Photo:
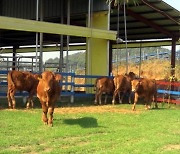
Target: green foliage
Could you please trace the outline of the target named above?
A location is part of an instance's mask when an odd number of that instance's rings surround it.
[[[112,112],[116,109],[122,109],[131,110],[131,105],[115,105],[112,110],[102,113],[71,113],[60,114],[55,111],[54,116],[54,127],[49,127],[42,124],[41,117],[41,109],[27,110],[0,110],[0,153],[75,153],[79,154],[98,153],[108,153],[112,154],[116,153],[120,154],[129,153],[151,153],[155,154],[164,153],[179,153],[180,151],[179,137],[180,133],[179,127],[180,123],[180,113],[178,108],[173,108],[169,109],[165,108],[161,108],[157,110],[153,110],[145,111],[142,105],[136,105],[139,111],[131,112]]]
[[[162,52],[169,52],[167,53],[171,54],[169,49],[164,48],[160,47],[145,47],[147,48],[143,48],[141,49],[142,55],[143,57],[143,54],[156,54],[157,52],[161,53]],[[130,56],[139,56],[140,54],[140,48],[128,48],[127,50],[130,54]],[[126,56],[126,49],[114,49],[113,52],[113,56],[114,58],[117,52],[120,53],[121,58],[125,58]]]
[[[73,71],[78,70],[80,69],[81,70],[85,68],[85,54],[87,53],[83,52],[77,52],[79,53],[75,53],[68,56],[68,62],[69,70],[75,70]],[[53,59],[51,58],[46,61],[48,63],[59,63],[59,58],[57,57]],[[64,62],[66,59],[66,55],[64,58]]]

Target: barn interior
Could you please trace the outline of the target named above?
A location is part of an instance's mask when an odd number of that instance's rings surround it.
[[[42,60],[43,52],[48,51],[52,51],[52,46],[46,46],[51,44],[55,44],[53,51],[60,51],[60,58],[59,67],[61,68],[65,60],[63,58],[63,52],[66,51],[84,49],[87,51],[86,61],[87,61],[86,70],[87,68],[86,74],[93,75],[98,73],[98,75],[109,75],[112,70],[112,49],[117,48],[139,47],[141,42],[141,47],[148,46],[155,46],[168,45],[172,46],[171,53],[171,65],[173,69],[175,66],[175,56],[176,44],[179,44],[179,38],[180,34],[179,29],[179,16],[180,12],[166,3],[162,0],[140,0],[135,3],[132,1],[125,5],[122,3],[114,5],[115,1],[99,0],[98,1],[92,0],[13,0],[0,0],[0,41],[1,53],[11,53],[15,57],[18,52],[38,52],[40,58],[39,71],[42,71],[43,64]],[[98,59],[96,58],[99,53],[102,58],[101,63],[97,69],[93,64]],[[14,62],[12,68],[15,69],[16,62]],[[106,67],[100,71],[103,66]]]

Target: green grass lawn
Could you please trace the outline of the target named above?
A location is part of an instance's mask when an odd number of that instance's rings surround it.
[[[97,154],[126,154],[130,153],[135,154],[157,154],[162,153],[171,154],[180,153],[180,111],[179,107],[172,106],[169,108],[164,107],[156,110],[150,110],[146,111],[142,105],[137,105],[137,111],[133,112],[112,112],[110,111],[93,113],[89,112],[79,112],[61,114],[58,112],[54,113],[54,127],[49,127],[43,124],[41,120],[41,109],[39,108],[28,110],[23,109],[13,110],[4,109],[0,110],[0,153],[61,153]],[[131,110],[132,105],[116,105],[111,108],[120,109]],[[94,108],[100,108],[98,105]],[[63,109],[62,107],[57,110]]]

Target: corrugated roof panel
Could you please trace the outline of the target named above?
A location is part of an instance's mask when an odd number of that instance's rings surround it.
[[[178,29],[177,26],[174,26],[170,25],[172,26],[168,26],[164,27],[168,30],[170,30],[175,31],[173,30],[178,31],[180,32],[180,26]]]
[[[28,19],[35,19],[36,9],[35,10],[36,6],[35,0],[3,0],[2,3],[2,16],[14,17]]]
[[[170,25],[174,24],[174,22],[170,20],[166,19],[162,20],[155,20],[154,22],[159,25]]]
[[[127,6],[127,8],[137,13],[143,12],[148,12],[152,11],[152,9],[144,5],[139,5],[137,6],[132,6],[128,8]],[[145,11],[145,10],[146,10],[147,11]]]
[[[145,14],[144,13],[140,15],[148,19],[154,19],[165,18],[163,15],[155,13],[154,11],[153,13],[149,13]]]
[[[87,13],[88,11],[88,0],[78,0],[74,1],[75,0],[71,1],[71,13],[74,14]]]

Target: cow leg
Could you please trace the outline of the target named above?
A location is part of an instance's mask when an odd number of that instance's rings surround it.
[[[105,94],[105,102],[104,100],[105,104],[107,104],[107,100],[108,94]]]
[[[43,113],[42,114],[42,121],[45,123],[43,124],[48,124],[47,111],[48,113],[48,107],[47,107],[45,102],[41,102],[42,106]]]
[[[12,100],[10,96],[10,92],[9,89],[7,93],[8,105],[9,109],[12,109]]]
[[[16,107],[16,103],[14,95],[10,97],[12,98],[12,108],[15,109]]]
[[[94,103],[95,104],[97,104],[98,100],[98,90],[96,90],[95,98]]]
[[[53,125],[53,118],[54,106],[53,108],[52,106],[48,108],[49,117],[48,121],[48,125],[52,127]]]
[[[32,109],[34,104],[32,100],[33,98],[34,93],[31,91],[30,90],[29,96],[27,100],[27,103],[26,108],[29,109],[31,105]]]
[[[34,103],[31,99],[31,107],[34,108]]]
[[[98,95],[99,101],[99,105],[103,104],[102,103],[102,92],[100,91]]]
[[[34,101],[33,103],[32,97],[28,97],[28,99],[26,107],[28,110],[31,106],[32,109],[34,106]]]
[[[26,107],[28,110],[30,107],[31,101],[30,97],[28,97]]]
[[[128,103],[131,104],[132,92],[130,92],[128,98]]]
[[[15,109],[16,105],[15,96],[14,98],[15,92],[16,91],[11,91],[9,95],[10,97],[11,103],[12,101],[12,107],[11,104],[9,104],[10,106],[8,107]]]
[[[121,99],[121,92],[120,91],[118,92],[119,104],[122,104],[122,100],[124,96],[124,94],[123,94]]]
[[[113,98],[112,102],[113,106],[115,104],[115,100],[116,96],[118,93],[118,89],[116,89],[113,94]]]
[[[153,101],[155,105],[156,110],[158,108],[157,101],[157,92],[153,97]]]
[[[147,97],[146,99],[145,97],[145,109],[147,110],[151,108],[151,100],[152,102],[151,97]]]
[[[138,96],[136,92],[134,98],[134,103],[132,109],[134,111],[135,111],[135,107],[138,100]]]

